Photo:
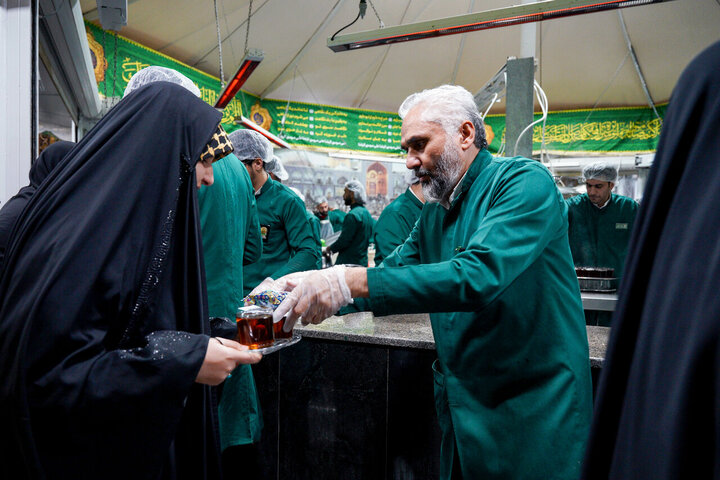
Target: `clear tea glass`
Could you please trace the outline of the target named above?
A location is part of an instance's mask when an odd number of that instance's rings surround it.
[[[285,323],[286,317],[283,317],[281,320],[273,324],[274,334],[274,339],[287,339],[292,338],[292,330],[286,333],[283,329]]]
[[[247,346],[251,349],[257,349],[267,347],[273,345],[274,339],[272,309],[267,307],[253,306],[239,308],[236,315],[237,329],[237,341],[242,344]]]

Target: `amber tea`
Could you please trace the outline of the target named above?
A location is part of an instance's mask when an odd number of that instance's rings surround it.
[[[237,336],[237,341],[242,344],[247,346],[251,349],[257,349],[271,346],[274,342],[272,310],[267,308],[252,306],[250,307],[243,307],[239,309],[236,318],[238,331]]]
[[[292,337],[292,331],[286,332],[283,329],[285,323],[286,317],[283,317],[281,320],[273,324],[274,331],[274,335],[275,339],[286,339]]]

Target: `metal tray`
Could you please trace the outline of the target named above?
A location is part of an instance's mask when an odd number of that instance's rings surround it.
[[[270,354],[287,347],[294,345],[300,341],[302,337],[299,333],[293,331],[293,335],[291,338],[275,340],[274,344],[268,347],[257,349],[248,350],[251,352],[255,352],[263,354],[261,355],[266,355]]]
[[[585,292],[602,293],[612,293],[617,291],[617,279],[613,277],[606,278],[588,277],[578,277],[580,290]]]

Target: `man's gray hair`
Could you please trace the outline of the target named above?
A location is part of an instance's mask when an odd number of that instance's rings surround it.
[[[463,87],[455,85],[443,85],[438,87],[415,93],[406,98],[400,107],[398,112],[400,117],[404,118],[410,110],[417,106],[422,105],[426,107],[421,117],[422,120],[439,124],[443,127],[448,135],[452,135],[458,132],[463,122],[469,121],[474,125],[475,131],[474,145],[481,149],[487,147],[487,142],[483,120],[471,93]]]

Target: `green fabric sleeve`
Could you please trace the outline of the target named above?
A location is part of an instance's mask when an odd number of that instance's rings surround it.
[[[478,223],[463,250],[449,260],[432,264],[393,266],[401,263],[396,260],[385,264],[385,268],[368,269],[368,285],[373,312],[379,315],[398,313],[411,313],[461,311],[478,311],[489,304],[538,258],[550,241],[565,233],[564,208],[551,178],[539,168],[527,165],[520,168],[504,179],[497,192],[492,207],[483,218],[468,216],[466,221]],[[408,242],[385,261],[391,260],[395,254],[404,254]],[[422,299],[423,301],[408,301],[408,299]]]
[[[403,233],[408,231],[402,227],[403,219],[397,212],[388,212],[388,215],[383,217],[376,223],[374,232],[375,256],[376,265],[388,256],[395,248],[403,243],[407,239]]]
[[[243,265],[247,265],[256,262],[261,258],[263,246],[260,228],[258,211],[251,184],[249,184],[249,200],[247,215],[248,220],[247,225],[246,241],[244,250]]]
[[[360,225],[355,215],[348,213],[345,217],[340,235],[337,239],[329,248],[332,252],[340,252],[348,248],[352,243],[359,229]]]
[[[312,232],[312,228],[305,212],[305,208],[300,198],[292,194],[292,198],[285,205],[282,212],[283,221],[291,255],[287,263],[281,268],[272,273],[269,277],[276,279],[288,274],[303,271],[316,269],[318,264],[321,259],[319,250]]]

